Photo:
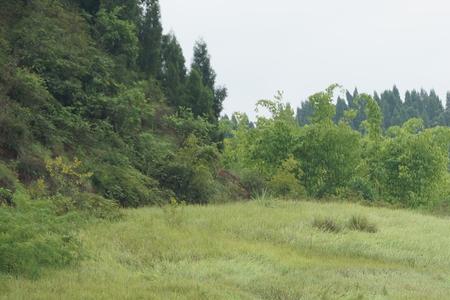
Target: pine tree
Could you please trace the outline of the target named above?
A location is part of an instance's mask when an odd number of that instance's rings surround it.
[[[151,76],[155,77],[159,74],[161,66],[161,54],[162,34],[162,30],[159,0],[145,0],[145,15],[140,30],[140,41],[141,47],[140,58],[139,60],[141,69],[146,76]]]

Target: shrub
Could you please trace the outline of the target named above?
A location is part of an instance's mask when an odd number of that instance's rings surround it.
[[[209,202],[217,190],[218,183],[215,179],[218,169],[219,154],[215,146],[205,145],[194,135],[190,135],[184,143],[183,147],[178,150],[168,161],[161,171],[160,177],[162,185],[167,188],[172,190],[178,198],[190,203],[205,204]]]
[[[351,230],[361,231],[363,232],[374,233],[378,230],[376,225],[368,220],[367,217],[358,215],[354,215],[348,220],[347,227]]]
[[[19,178],[22,182],[28,183],[41,178],[49,176],[46,168],[45,159],[45,155],[39,151],[26,151],[19,156],[17,163],[17,170]]]
[[[357,177],[359,178],[355,178],[351,181],[350,188],[353,192],[355,192],[361,197],[365,200],[369,201],[373,201],[377,198],[376,193],[370,182],[362,178]]]
[[[243,186],[250,194],[250,195],[255,196],[262,193],[263,191],[267,190],[267,183],[263,175],[258,171],[254,169],[250,169],[246,168],[248,169],[243,169],[240,173],[240,179]]]
[[[13,172],[7,167],[4,164],[0,163],[0,188],[8,189],[9,190],[13,192],[15,191],[17,179]]]
[[[14,206],[13,198],[13,194],[10,190],[3,188],[0,187],[0,206],[4,205],[9,206]]]
[[[81,247],[73,232],[73,220],[69,220],[69,216],[57,217],[49,205],[45,202],[39,201],[29,205],[27,208],[20,207],[15,209],[7,208],[0,208],[0,247],[0,272],[13,275],[22,275],[30,277],[37,277],[45,267],[60,267],[75,263],[81,258]]]
[[[301,170],[298,162],[292,156],[285,160],[275,174],[271,179],[268,184],[268,186],[274,195],[282,197],[294,198],[302,196],[306,193],[303,187],[300,183],[299,177],[301,174]]]
[[[82,164],[80,160],[76,158],[72,161],[68,161],[60,156],[53,159],[46,160],[46,168],[51,178],[55,185],[56,191],[64,195],[73,195],[78,192],[84,187],[85,187],[89,179],[93,173],[82,170]]]
[[[31,198],[35,200],[35,199],[44,198],[49,195],[48,194],[47,185],[44,179],[42,178],[39,179],[33,182],[29,185],[28,190],[29,193]]]
[[[29,118],[28,112],[10,101],[4,100],[0,100],[0,108],[1,106],[0,115],[0,155],[5,157],[16,158],[23,148],[23,146],[29,137],[29,132],[27,126],[27,122]]]
[[[115,166],[103,164],[93,168],[94,170],[92,180],[94,188],[106,198],[109,199],[116,199],[123,207],[136,207],[151,204],[160,204],[164,202],[166,197],[165,192],[160,190],[157,181],[144,175],[135,169],[128,166]]]
[[[329,195],[335,195],[339,189],[348,187],[349,182],[355,174],[355,171],[360,163],[360,134],[352,130],[348,125],[342,124],[338,125],[321,123],[311,125],[305,128],[305,132],[295,157],[300,161],[303,172],[302,180],[309,195],[319,197],[323,197]]]
[[[85,215],[85,216],[109,220],[115,220],[120,218],[121,214],[118,203],[114,200],[109,200],[102,197],[102,196],[90,193],[78,193],[72,197],[61,196],[61,195],[51,197],[50,199],[57,215],[64,215],[71,212],[78,212]]]
[[[315,217],[312,223],[312,226],[322,231],[326,232],[337,233],[341,231],[342,227],[337,221],[330,217]]]
[[[418,133],[412,133],[410,127],[421,123],[412,118],[400,129],[397,136],[386,141],[381,154],[382,166],[384,170],[383,176],[380,181],[386,198],[410,207],[428,206],[438,199],[440,190],[445,184],[446,175],[448,170],[448,144],[444,147],[434,139],[432,130],[428,130]]]

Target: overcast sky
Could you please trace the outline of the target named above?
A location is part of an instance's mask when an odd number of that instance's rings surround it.
[[[255,101],[264,98],[271,98],[278,89],[284,91],[285,99],[296,107],[311,94],[322,90],[332,83],[338,83],[351,90],[357,87],[362,92],[382,91],[396,84],[402,93],[407,89],[434,89],[442,98],[450,87],[450,2],[445,0],[279,0],[160,0],[163,25],[166,32],[172,30],[176,35],[183,48],[187,60],[190,65],[194,41],[201,37],[207,42],[212,58],[213,66],[218,74],[217,83],[227,85],[230,95],[224,104],[226,113],[241,111],[253,116]]]

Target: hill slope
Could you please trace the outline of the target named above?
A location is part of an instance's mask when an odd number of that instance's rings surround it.
[[[223,206],[147,208],[126,211],[126,216],[121,222],[96,224],[81,233],[80,237],[86,247],[86,258],[78,267],[57,271],[48,270],[38,281],[0,277],[0,299],[243,299],[439,299],[444,299],[450,292],[450,221],[409,211],[362,207],[357,204],[262,201],[228,204]],[[313,220],[319,217],[329,217],[343,225],[354,215],[365,216],[378,227],[377,233],[370,233],[344,229],[338,233],[324,232],[312,226]]]

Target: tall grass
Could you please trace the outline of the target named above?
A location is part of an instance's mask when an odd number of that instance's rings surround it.
[[[422,215],[416,212],[364,207],[350,203],[277,202],[273,208],[268,209],[256,202],[211,206],[183,206],[182,226],[174,226],[169,222],[167,213],[162,208],[148,208],[127,210],[123,219],[117,222],[93,224],[79,235],[88,257],[79,265],[59,270],[48,270],[38,280],[32,281],[25,278],[0,277],[0,299],[447,299],[450,292],[450,220]],[[316,229],[311,224],[317,215],[330,217],[344,226],[354,216],[364,216],[379,228],[376,234],[347,229],[333,234]]]

